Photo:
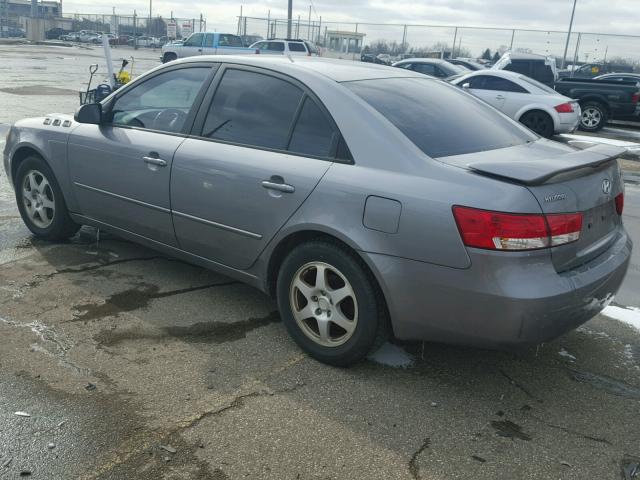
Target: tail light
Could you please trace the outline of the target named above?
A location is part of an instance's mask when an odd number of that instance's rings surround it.
[[[631,100],[632,98],[632,103],[638,103],[640,99],[640,93],[636,93],[632,95]]]
[[[579,239],[583,218],[581,213],[553,214],[516,214],[482,210],[468,207],[454,206],[452,211],[465,246],[494,250],[528,250],[546,248],[570,243]]]
[[[624,206],[624,195],[625,194],[621,193],[615,197],[615,201],[616,211],[618,215],[622,215]]]
[[[555,106],[554,109],[559,113],[570,113],[574,112],[574,109],[572,104],[568,102]]]

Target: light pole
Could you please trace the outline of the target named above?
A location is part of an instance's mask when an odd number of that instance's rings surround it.
[[[152,14],[152,0],[149,0],[149,22],[147,30],[148,31],[148,35],[151,36],[151,32]]]
[[[577,0],[574,0],[573,5],[567,36],[563,57],[561,68],[565,68],[566,59],[572,28]]]
[[[291,38],[292,24],[292,0],[288,0],[288,5],[287,26],[287,38]]]

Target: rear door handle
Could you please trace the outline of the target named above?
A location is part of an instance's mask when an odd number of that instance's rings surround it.
[[[274,190],[286,193],[295,193],[295,187],[291,185],[283,183],[278,183],[270,181],[264,180],[266,181],[262,181],[262,185],[265,189]]]
[[[144,156],[143,159],[145,163],[161,167],[165,167],[167,166],[167,162],[165,160],[158,158],[146,156]]]

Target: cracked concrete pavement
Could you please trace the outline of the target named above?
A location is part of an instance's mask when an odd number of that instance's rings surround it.
[[[28,471],[33,479],[344,479],[483,479],[506,478],[618,479],[640,456],[640,332],[602,315],[552,343],[513,354],[432,344],[404,344],[399,346],[413,362],[408,368],[394,368],[369,360],[349,369],[335,369],[309,359],[288,338],[271,299],[248,286],[86,227],[70,243],[50,244],[32,238],[20,220],[5,175],[0,176],[0,479],[15,478]],[[635,239],[640,238],[640,187],[629,180],[625,222]],[[616,302],[640,308],[638,255]]]

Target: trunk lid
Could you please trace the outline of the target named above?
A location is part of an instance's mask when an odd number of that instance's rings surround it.
[[[584,215],[579,241],[551,248],[551,255],[554,266],[558,272],[569,270],[589,261],[605,251],[616,239],[622,224],[621,217],[617,213],[614,199],[624,188],[616,158],[626,150],[608,145],[596,145],[580,150],[565,145],[534,142],[532,144],[480,153],[438,159],[447,163],[465,167],[476,173],[523,185],[534,195],[545,214],[580,212]]]

